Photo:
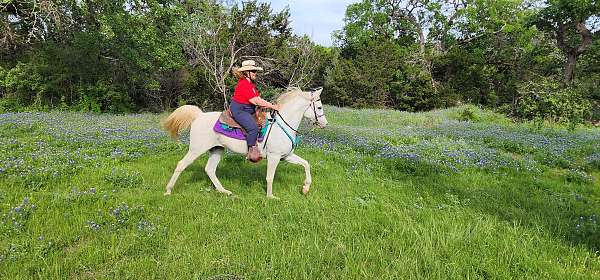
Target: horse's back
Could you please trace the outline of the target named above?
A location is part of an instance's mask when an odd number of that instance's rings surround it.
[[[228,149],[236,153],[245,153],[247,150],[247,146],[245,141],[231,138],[227,136],[218,133],[214,131],[214,127],[222,112],[207,112],[199,115],[192,124],[190,135],[190,141],[191,145],[199,145],[198,147],[210,148],[216,146],[226,147]]]
[[[213,129],[213,128],[221,112],[203,112],[198,115],[191,125],[190,134],[190,145],[214,145],[217,138],[216,134]]]
[[[221,113],[222,112],[204,112],[200,114],[199,114],[192,124],[192,127],[197,126],[203,127],[207,125],[212,129],[212,127],[215,124]]]

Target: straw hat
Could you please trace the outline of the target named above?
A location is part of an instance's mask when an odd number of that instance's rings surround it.
[[[249,71],[256,70],[261,71],[264,69],[256,66],[256,62],[253,60],[246,60],[242,62],[242,67],[241,67],[237,70],[241,72],[245,71]]]

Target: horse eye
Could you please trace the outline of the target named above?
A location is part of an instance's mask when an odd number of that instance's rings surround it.
[[[317,107],[318,110],[321,110],[323,108],[321,107]]]

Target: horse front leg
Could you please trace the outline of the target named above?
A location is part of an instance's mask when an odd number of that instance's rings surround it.
[[[266,177],[267,185],[267,198],[277,199],[278,198],[274,196],[272,192],[272,186],[276,169],[279,163],[281,158],[280,155],[272,153],[268,153],[267,156],[267,173]]]
[[[295,154],[291,154],[284,159],[289,163],[301,165],[304,167],[305,171],[305,179],[304,184],[302,188],[302,192],[304,195],[308,194],[312,180],[309,162]]]

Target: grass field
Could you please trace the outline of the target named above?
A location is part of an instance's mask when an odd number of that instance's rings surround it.
[[[164,188],[177,163],[187,151],[187,144],[173,142],[159,127],[160,115],[100,115],[64,112],[44,113],[9,113],[0,115],[0,279],[124,279],[532,279],[600,279],[600,129],[581,128],[571,131],[549,126],[540,129],[530,124],[517,124],[499,115],[467,106],[418,114],[379,110],[356,110],[326,107],[329,128],[321,130],[304,127],[302,142],[296,153],[311,162],[313,183],[309,196],[299,193],[305,175],[301,166],[280,163],[274,182],[274,192],[281,200],[270,200],[265,197],[266,163],[250,164],[237,155],[226,155],[217,172],[224,186],[235,194],[229,197],[216,193],[204,171],[205,155],[183,172],[171,197],[163,197]]]

